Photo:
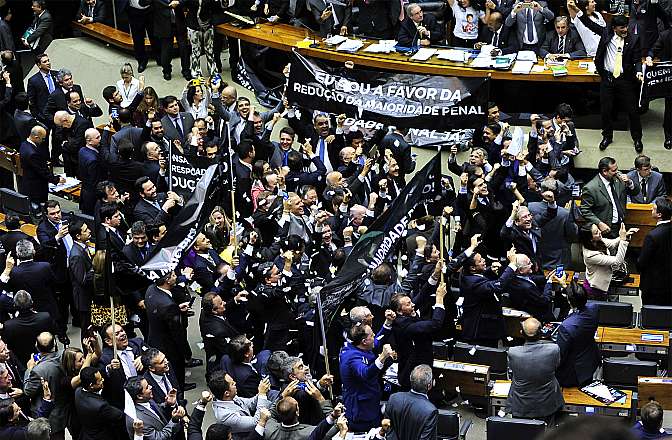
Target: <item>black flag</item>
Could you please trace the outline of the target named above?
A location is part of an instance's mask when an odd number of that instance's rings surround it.
[[[345,299],[353,295],[368,274],[395,253],[399,245],[405,238],[405,233],[408,224],[416,207],[427,201],[432,201],[441,197],[440,184],[441,177],[440,154],[436,154],[413,178],[399,194],[382,216],[375,220],[356,244],[334,280],[333,280],[320,291],[325,327],[328,328],[342,305]]]

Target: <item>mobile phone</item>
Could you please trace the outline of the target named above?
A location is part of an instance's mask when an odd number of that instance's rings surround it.
[[[119,115],[118,113],[118,109],[116,107],[112,107],[110,115],[111,114],[112,119],[117,119]]]
[[[194,296],[192,296],[189,302],[189,307],[193,307],[192,306],[195,301],[196,297]]]
[[[41,355],[38,353],[34,353],[33,356],[33,361],[35,362],[39,362],[41,358]]]
[[[572,188],[572,196],[573,198],[577,198],[580,197],[581,191],[580,187],[578,184],[574,184]]]
[[[555,276],[559,278],[562,278],[564,274],[564,265],[558,265],[555,270]]]
[[[304,391],[307,389],[305,381],[301,381],[297,384],[297,388]]]

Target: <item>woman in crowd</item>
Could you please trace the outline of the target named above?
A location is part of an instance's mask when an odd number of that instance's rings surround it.
[[[590,20],[602,27],[606,27],[606,22],[600,13],[596,9],[596,0],[578,0],[578,7],[575,0],[567,0],[567,8],[571,18],[572,23],[577,31],[583,43],[589,57],[595,57],[599,41],[601,36],[595,33],[583,24],[579,18],[581,14],[587,15]]]
[[[91,336],[83,342],[87,349],[86,356],[81,349],[74,347],[69,347],[64,350],[61,361],[61,366],[65,375],[63,379],[66,383],[60,388],[66,391],[67,396],[63,396],[67,403],[65,406],[65,414],[67,427],[73,438],[78,438],[81,426],[75,410],[75,391],[80,385],[80,380],[79,373],[82,368],[95,364],[100,357],[101,351],[96,337]]]
[[[210,215],[209,219],[209,223],[205,225],[203,232],[210,241],[214,249],[219,254],[229,245],[230,225],[223,208],[219,206],[216,206]]]
[[[160,120],[164,115],[163,110],[158,95],[153,87],[148,86],[143,89],[143,99],[137,108],[133,115],[134,124],[139,127],[144,127],[147,121],[149,111],[151,110],[155,112],[155,118]]]
[[[608,239],[603,237],[597,225],[593,224],[590,229],[582,229],[579,234],[583,249],[583,253],[584,263],[586,267],[586,278],[583,284],[589,298],[596,300],[607,300],[607,294],[612,277],[613,271],[613,267],[623,264],[631,236],[638,231],[638,228],[633,228],[626,230],[625,224],[621,224],[618,238],[614,239]],[[616,255],[610,255],[610,251],[616,251]]]
[[[183,91],[181,102],[184,111],[191,113],[194,119],[205,118],[208,116],[208,107],[210,100],[209,95],[205,88],[200,83],[198,79],[188,82]]]
[[[129,63],[125,63],[120,70],[121,79],[116,84],[117,89],[122,98],[120,106],[124,108],[129,106],[133,101],[139,91],[140,85],[140,81],[134,77],[133,67]]]

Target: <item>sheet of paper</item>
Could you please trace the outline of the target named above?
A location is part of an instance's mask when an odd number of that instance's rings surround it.
[[[476,68],[490,68],[492,64],[492,58],[488,56],[479,56],[470,62],[469,67]]]
[[[606,385],[602,384],[598,384],[600,385],[586,386],[583,390],[588,391],[603,398],[607,400],[614,400],[613,396]]]
[[[80,184],[81,182],[77,179],[73,177],[70,177],[62,175],[62,176],[66,178],[66,182],[62,184],[59,184],[55,185],[50,183],[49,186],[49,191],[52,192],[57,192],[74,187]]]
[[[517,74],[529,74],[534,64],[534,61],[526,61],[518,59],[514,64],[512,69],[512,73]]]
[[[531,70],[532,73],[542,73],[545,71],[545,67],[542,65],[534,65]]]
[[[437,49],[429,48],[421,48],[409,59],[416,61],[425,61],[432,57],[437,51]]]
[[[364,52],[375,53],[390,53],[395,50],[393,45],[387,45],[379,43],[372,43],[364,49]]]
[[[468,52],[462,50],[454,49],[449,49],[445,50],[437,50],[437,58],[450,61],[464,63],[468,58]]]
[[[510,382],[495,382],[495,383],[492,389],[492,393],[490,394],[494,394],[500,396],[508,395],[509,393],[510,388],[511,384]]]
[[[325,43],[329,45],[337,45],[347,40],[347,37],[339,35],[333,35],[332,37],[325,39]]]
[[[354,52],[360,49],[363,45],[362,41],[358,40],[347,39],[340,44],[336,50],[340,51]]]
[[[537,61],[537,55],[532,51],[519,51],[517,55],[517,60],[522,61]]]

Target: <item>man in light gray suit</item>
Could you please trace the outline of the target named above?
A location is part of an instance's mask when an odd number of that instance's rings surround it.
[[[131,397],[135,405],[136,419],[142,421],[143,440],[176,440],[183,437],[184,429],[182,420],[185,414],[184,408],[178,405],[170,414],[164,413],[160,406],[154,402],[153,397],[152,388],[142,376],[135,376],[128,379],[125,385],[125,389]],[[130,417],[126,417],[126,424],[127,430],[131,438],[133,438],[134,430],[134,421]]]
[[[571,261],[571,242],[577,238],[578,234],[578,228],[568,209],[558,205],[556,216],[541,226],[541,230],[543,239],[538,243],[541,251],[541,261],[543,269],[549,270],[553,270],[559,265],[563,265],[567,268]],[[544,202],[532,202],[527,204],[529,210],[535,218],[544,214],[548,208],[548,204]],[[541,184],[541,192],[552,191],[558,199],[558,181],[551,178],[545,178]]]
[[[630,180],[639,183],[640,189],[639,193],[629,197],[631,203],[643,203],[648,204],[653,202],[657,197],[665,196],[667,192],[662,174],[652,170],[650,157],[641,154],[635,158],[634,164],[635,169],[628,172],[627,175]]]
[[[508,362],[512,375],[512,381],[507,402],[507,406],[514,417],[539,419],[547,422],[549,426],[553,425],[556,413],[561,410],[564,405],[563,395],[558,382],[555,376],[555,372],[560,363],[560,350],[557,344],[539,340],[541,323],[535,318],[527,318],[522,325],[526,343],[522,346],[511,347],[508,352]]]
[[[540,47],[544,40],[546,34],[545,23],[549,22],[554,19],[554,14],[548,7],[546,1],[540,0],[531,2],[525,1],[517,1],[512,10],[507,16],[505,20],[505,26],[510,27],[516,24],[516,35],[520,50],[531,50],[538,54]]]
[[[385,418],[390,419],[391,429],[386,438],[390,440],[404,440],[409,439],[428,440],[437,438],[438,409],[429,400],[427,394],[432,387],[432,372],[431,367],[425,364],[420,364],[413,369],[410,376],[411,392],[398,392],[391,396],[385,409]]]
[[[260,381],[258,388],[258,394],[252,398],[237,397],[236,383],[231,376],[223,371],[216,371],[211,375],[208,385],[215,399],[212,404],[214,414],[216,421],[230,428],[233,435],[233,440],[243,440],[254,430],[261,417],[262,409],[270,407],[271,403],[268,398],[268,392],[270,388],[270,383],[267,378]]]

